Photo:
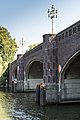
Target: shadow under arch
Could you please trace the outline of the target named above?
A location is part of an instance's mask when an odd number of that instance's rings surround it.
[[[61,99],[65,101],[65,100],[72,101],[79,101],[80,99],[80,72],[79,74],[80,70],[80,50],[78,51],[73,55],[72,56],[66,63],[63,68],[61,72]]]
[[[28,79],[42,79],[43,77],[43,64],[42,63],[38,61],[34,61],[30,66],[28,73]]]
[[[62,81],[68,77],[66,76],[69,67],[76,63],[75,62],[76,60],[79,60],[79,57],[80,57],[80,50],[78,50],[76,53],[73,54],[68,60],[63,67],[61,71],[61,79]],[[77,65],[78,62],[76,64]],[[78,64],[78,65],[80,65]],[[75,67],[75,66],[74,66]],[[79,67],[79,66],[78,67]]]
[[[27,65],[25,71],[25,83],[24,81],[25,85],[24,83],[24,89],[27,90],[28,89],[29,90],[33,89],[32,90],[36,89],[36,85],[42,83],[43,83],[43,62],[37,59],[33,59],[35,60],[31,60]]]
[[[29,75],[30,74],[30,71],[33,65],[34,66],[35,63],[39,63],[39,65],[41,65],[41,69],[42,70],[41,73],[42,73],[41,75],[41,78],[43,78],[43,62],[41,60],[35,59],[30,61],[26,67],[25,69],[25,74],[26,74],[26,81],[28,79],[31,77]],[[36,66],[35,66],[35,70],[37,70]],[[35,77],[37,77],[35,76]],[[38,65],[38,64],[37,65]],[[38,66],[37,66],[38,67]],[[37,71],[38,72],[38,71]],[[39,77],[40,77],[40,76]]]

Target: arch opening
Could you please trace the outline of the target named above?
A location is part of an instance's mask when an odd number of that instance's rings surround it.
[[[35,61],[31,63],[28,68],[26,72],[26,80],[24,86],[25,91],[27,89],[33,89],[31,90],[36,89],[36,85],[42,83],[43,83],[43,63],[39,61]]]
[[[28,79],[42,79],[43,77],[43,64],[41,62],[37,61],[36,61],[32,63],[29,70],[28,75]]]
[[[78,55],[68,67],[65,72],[64,77],[64,79],[80,79],[80,55]]]
[[[67,62],[67,64],[65,66],[64,70],[63,68],[62,77],[61,92],[61,97],[62,99],[75,100],[79,100],[80,98],[80,53],[79,53],[75,55]]]

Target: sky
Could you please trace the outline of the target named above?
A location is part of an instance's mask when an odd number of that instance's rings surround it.
[[[59,33],[59,32],[68,27],[76,22],[80,20],[80,0],[0,0],[0,26],[7,28],[7,29],[12,37],[12,38],[16,38],[16,41],[19,47],[17,54],[22,52],[22,47],[20,44],[20,39],[21,41],[23,37],[24,42],[25,40],[23,48],[24,48],[24,53],[27,48],[28,50],[28,46],[34,44],[43,42],[43,37],[41,37],[45,34],[51,33],[52,32],[51,28],[52,30],[51,24],[52,24],[51,20],[48,16],[48,12],[47,14],[48,9],[51,9],[51,6],[54,5],[55,9],[59,10],[58,11],[58,15],[57,20],[55,17],[54,19],[53,30],[55,34]]]

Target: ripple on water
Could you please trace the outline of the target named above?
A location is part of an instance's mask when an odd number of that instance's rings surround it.
[[[0,90],[0,120],[80,120],[80,104],[76,104],[72,105],[74,104],[60,105],[50,105],[45,107],[41,107],[35,103],[35,94],[31,93],[15,93],[17,94],[2,92]]]
[[[36,117],[36,118],[30,115],[25,113],[26,112],[18,111],[14,111],[12,116],[14,117],[12,118],[16,118],[18,120],[40,120],[40,118]]]

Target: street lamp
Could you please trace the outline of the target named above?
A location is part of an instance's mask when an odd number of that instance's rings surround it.
[[[48,9],[48,18],[49,16],[52,20],[52,34],[53,32],[53,18],[57,18],[57,9],[56,11],[53,5],[52,5],[51,9],[52,10]]]
[[[23,53],[23,45],[25,44],[25,40],[24,42],[23,37],[21,41],[20,39],[20,43],[22,47],[22,55]]]

